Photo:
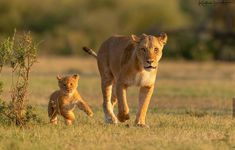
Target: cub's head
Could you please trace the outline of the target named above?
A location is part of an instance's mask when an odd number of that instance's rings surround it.
[[[143,34],[140,36],[131,35],[132,40],[134,43],[136,48],[136,52],[137,58],[141,64],[144,70],[145,69],[147,71],[155,70],[157,67],[158,63],[162,56],[162,52],[165,44],[166,44],[167,40],[167,35],[164,33],[163,33],[158,36],[155,36]]]
[[[78,83],[79,77],[79,75],[75,74],[76,75],[61,77],[63,76],[58,75],[57,77],[58,81],[58,85],[59,85],[61,91],[65,94],[69,94],[69,95],[74,93],[76,91]]]

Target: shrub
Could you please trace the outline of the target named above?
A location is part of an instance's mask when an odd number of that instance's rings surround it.
[[[30,32],[19,35],[17,37],[15,33],[11,38],[4,39],[1,43],[0,52],[1,50],[0,60],[1,70],[4,64],[8,64],[10,65],[12,73],[11,90],[10,95],[11,93],[11,101],[8,103],[1,101],[0,106],[0,112],[4,119],[5,118],[4,122],[14,122],[18,126],[24,126],[28,122],[33,120],[37,121],[39,120],[32,110],[32,106],[28,105],[28,91],[29,77],[32,66],[35,64],[37,56],[37,44],[34,43],[32,38]]]

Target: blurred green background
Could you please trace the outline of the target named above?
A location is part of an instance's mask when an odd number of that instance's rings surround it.
[[[30,30],[36,40],[40,42],[40,55],[77,55],[86,56],[81,49],[82,46],[86,45],[97,50],[102,41],[114,34],[125,34],[125,35],[146,33],[147,34],[157,35],[162,32],[166,32],[169,36],[169,40],[165,50],[164,59],[169,59],[206,60],[216,60],[235,61],[235,3],[201,6],[198,4],[200,0],[170,0],[166,1],[148,0],[39,0],[0,0],[0,39],[7,36],[12,35],[15,28],[19,32]]]

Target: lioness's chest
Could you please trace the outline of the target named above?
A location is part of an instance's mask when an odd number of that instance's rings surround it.
[[[156,76],[156,73],[155,72],[151,72],[143,71],[138,73],[137,73],[129,77],[128,82],[127,80],[127,85],[132,86],[130,85],[141,86],[150,86],[154,84]]]

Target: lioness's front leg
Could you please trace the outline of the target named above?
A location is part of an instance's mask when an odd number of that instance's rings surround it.
[[[135,121],[136,125],[143,126],[145,126],[145,119],[147,111],[151,97],[153,92],[154,86],[149,86],[151,87],[141,87],[140,89],[139,98],[139,102],[138,111],[136,115],[136,119]]]
[[[129,114],[129,109],[126,98],[126,94],[127,86],[121,83],[117,83],[116,92],[117,92],[118,106],[118,114],[117,116],[120,122],[125,122],[125,121],[130,119]]]

